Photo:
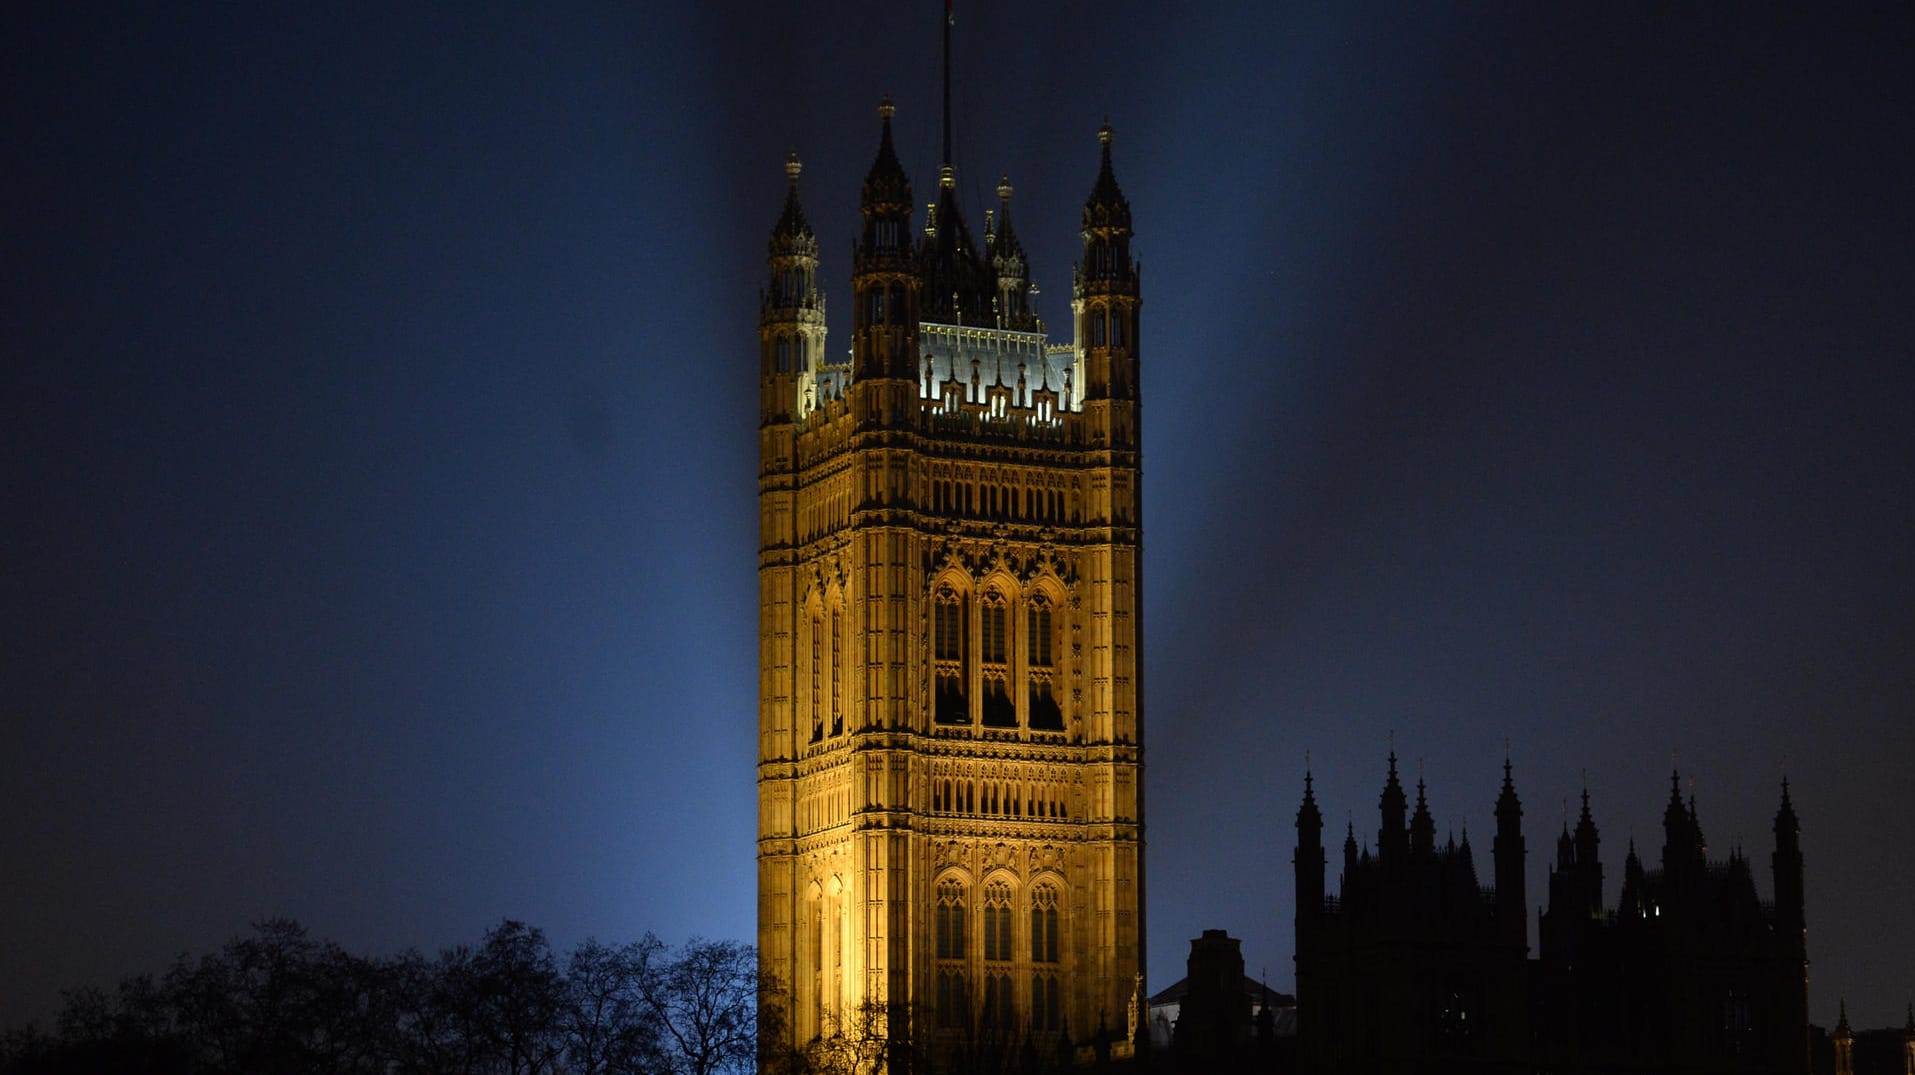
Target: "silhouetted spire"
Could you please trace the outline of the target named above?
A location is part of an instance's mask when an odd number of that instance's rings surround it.
[[[1379,831],[1378,856],[1386,862],[1400,861],[1406,849],[1406,826],[1407,798],[1398,776],[1396,755],[1392,749],[1388,757],[1388,774],[1380,801],[1382,826]]]
[[[1434,824],[1427,805],[1425,781],[1419,777],[1415,811],[1410,822],[1411,850],[1413,855],[1421,857],[1432,855],[1434,849]]]
[[[1690,815],[1682,800],[1679,770],[1672,771],[1670,799],[1665,808],[1664,822],[1665,838],[1663,852],[1663,864],[1666,878],[1673,883],[1686,861],[1686,856],[1693,845],[1693,838],[1690,832]]]
[[[1321,833],[1322,819],[1313,791],[1313,774],[1306,768],[1305,781],[1305,791],[1297,822],[1300,833],[1306,831]]]
[[[1581,812],[1575,831],[1575,839],[1577,850],[1577,859],[1579,866],[1597,866],[1599,850],[1599,835],[1590,811],[1588,790],[1585,786],[1581,794]]]
[[[1806,957],[1804,890],[1804,868],[1800,845],[1800,827],[1791,802],[1788,782],[1785,777],[1782,782],[1781,800],[1774,822],[1774,850],[1771,858],[1777,920],[1785,940],[1798,956]]]
[[[1785,776],[1782,781],[1780,806],[1774,820],[1774,830],[1777,840],[1778,846],[1794,846],[1800,833],[1799,820],[1793,810],[1788,780]]]
[[[1326,859],[1321,840],[1322,819],[1314,795],[1312,773],[1306,768],[1304,797],[1297,818],[1298,839],[1294,861],[1296,880],[1296,906],[1299,919],[1311,918],[1321,912],[1325,893],[1324,882]]]
[[[1492,844],[1492,852],[1495,881],[1498,931],[1503,943],[1512,947],[1527,947],[1527,929],[1528,911],[1526,897],[1525,846],[1521,831],[1522,808],[1513,782],[1512,767],[1506,744],[1503,784],[1495,808],[1496,828]]]
[[[1618,907],[1619,914],[1629,914],[1642,915],[1645,910],[1644,871],[1632,837],[1630,838],[1626,855],[1623,884]]]

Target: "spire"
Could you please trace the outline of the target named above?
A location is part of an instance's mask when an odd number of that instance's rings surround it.
[[[1511,762],[1506,752],[1504,767],[1504,779],[1496,805],[1496,813],[1500,829],[1507,825],[1512,827],[1520,823],[1521,807],[1513,782]]]
[[[1407,799],[1398,775],[1396,754],[1393,749],[1389,752],[1387,777],[1380,801],[1382,826],[1379,832],[1378,856],[1387,862],[1400,860],[1400,854],[1406,850],[1405,814],[1407,809]]]
[[[815,240],[815,235],[804,214],[799,200],[798,181],[803,168],[795,147],[788,155],[785,170],[788,180],[788,190],[782,213],[772,231],[772,250],[774,254],[784,252],[794,240]]]
[[[1846,1001],[1843,997],[1839,1002],[1839,1014],[1836,1032],[1837,1036],[1845,1036],[1849,1034],[1851,1029],[1846,1012]]]
[[[806,413],[801,382],[815,359],[823,354],[826,331],[824,301],[816,286],[818,242],[802,211],[798,190],[801,163],[794,149],[785,162],[787,189],[784,207],[769,237],[766,284],[761,293],[760,334],[761,424],[768,426],[788,422]]]
[[[861,205],[866,223],[866,252],[876,253],[879,247],[904,249],[903,227],[897,228],[897,235],[873,235],[872,226],[879,221],[907,221],[912,205],[910,182],[896,154],[892,131],[892,118],[896,110],[890,96],[886,94],[878,109],[881,120],[881,138],[877,153],[864,181],[861,193]]]
[[[1793,809],[1790,795],[1788,778],[1784,777],[1781,786],[1781,800],[1774,824],[1774,831],[1779,845],[1785,842],[1793,845],[1800,832],[1799,821]]]
[[[1410,823],[1411,849],[1413,855],[1428,856],[1434,852],[1434,823],[1427,804],[1425,781],[1419,776],[1417,787],[1418,791],[1415,810]]]
[[[999,201],[998,223],[995,252],[1000,256],[1014,253],[1021,258],[1023,249],[1012,228],[1010,208],[1010,200],[1014,190],[1007,175],[1003,175],[996,190]]]
[[[1306,768],[1304,797],[1299,811],[1297,823],[1300,833],[1306,830],[1306,825],[1311,833],[1320,833],[1322,826],[1322,818],[1313,791],[1313,774]]]
[[[1522,808],[1514,785],[1508,745],[1506,740],[1503,784],[1495,806],[1496,828],[1492,843],[1492,856],[1495,882],[1497,929],[1503,943],[1513,949],[1526,949],[1528,917],[1524,863],[1525,849],[1521,829]]]
[[[935,323],[977,325],[988,324],[997,281],[995,272],[973,240],[960,207],[953,170],[948,165],[941,168],[939,197],[934,207],[937,221],[936,231],[927,235],[918,249],[923,301],[921,319]]]
[[[1315,919],[1323,907],[1326,858],[1321,841],[1322,819],[1314,795],[1312,774],[1306,766],[1304,798],[1297,817],[1298,838],[1294,861],[1296,876],[1296,905],[1299,922]]]
[[[1113,229],[1128,233],[1131,229],[1130,208],[1114,175],[1111,151],[1113,131],[1107,121],[1099,128],[1098,137],[1101,147],[1100,171],[1084,207],[1082,225],[1084,230]]]
[[[1578,847],[1579,858],[1594,859],[1598,840],[1598,833],[1590,811],[1588,790],[1586,786],[1581,793],[1581,811],[1575,831],[1576,842]]]
[[[1686,831],[1690,818],[1689,812],[1685,807],[1682,799],[1679,770],[1674,770],[1671,779],[1671,795],[1665,810],[1664,822],[1666,843],[1673,846],[1680,846],[1679,835]]]

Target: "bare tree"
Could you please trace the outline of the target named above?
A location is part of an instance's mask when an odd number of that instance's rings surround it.
[[[639,944],[642,963],[638,976],[640,995],[656,1022],[671,1070],[676,1075],[715,1075],[722,1072],[751,1072],[755,1058],[757,985],[756,951],[750,946],[728,941],[689,940],[676,955],[650,933]]]
[[[589,939],[573,951],[568,964],[563,1022],[571,1071],[581,1075],[644,1075],[664,1069],[657,1026],[639,988],[639,972],[645,964],[643,942],[611,947]]]

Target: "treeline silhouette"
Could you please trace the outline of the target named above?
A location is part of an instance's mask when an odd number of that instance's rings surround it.
[[[273,919],[212,954],[179,960],[163,974],[129,977],[113,992],[86,988],[69,992],[53,1027],[16,1029],[0,1040],[0,1074],[13,1075],[119,1072],[137,1075],[710,1075],[753,1070],[758,971],[753,947],[733,942],[694,939],[675,949],[650,936],[621,946],[587,940],[560,958],[538,929],[507,919],[475,945],[446,949],[430,959],[415,950],[387,958],[360,957],[309,936],[297,922]]]

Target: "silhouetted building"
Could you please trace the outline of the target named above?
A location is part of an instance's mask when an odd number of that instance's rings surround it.
[[[1392,753],[1381,801],[1382,821],[1375,852],[1359,845],[1352,825],[1344,841],[1339,896],[1326,896],[1322,821],[1309,775],[1298,819],[1296,929],[1299,1063],[1304,1072],[1529,1071],[1528,1001],[1520,807],[1507,774],[1494,849],[1494,887],[1480,884],[1467,834],[1460,845],[1449,839],[1439,848],[1421,780],[1412,815]]]
[[[1287,1062],[1294,1054],[1296,1018],[1295,998],[1246,975],[1240,941],[1221,930],[1207,930],[1191,943],[1186,976],[1148,999],[1149,1035],[1157,1066],[1188,1072],[1267,1072],[1277,1068],[1289,1069]]]
[[[1332,898],[1325,891],[1321,816],[1307,774],[1296,852],[1299,1047],[1303,1070],[1314,1073],[1477,1071],[1803,1073],[1809,1069],[1805,933],[1799,828],[1785,782],[1774,828],[1774,902],[1758,898],[1749,861],[1738,852],[1711,862],[1694,802],[1671,791],[1660,869],[1645,869],[1632,844],[1626,857],[1618,905],[1605,908],[1599,836],[1586,796],[1573,833],[1565,822],[1549,878],[1548,905],[1540,917],[1538,958],[1528,959],[1520,804],[1507,761],[1498,801],[1492,885],[1479,883],[1468,838],[1437,847],[1421,781],[1411,815],[1392,754],[1382,798],[1382,823],[1375,854],[1346,835],[1341,892]]]

